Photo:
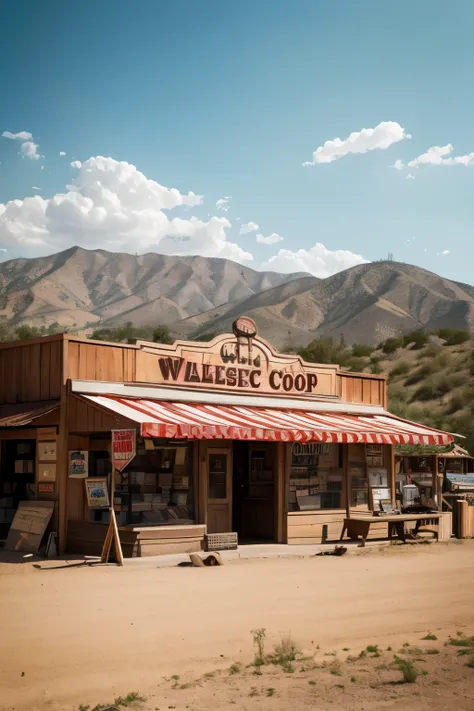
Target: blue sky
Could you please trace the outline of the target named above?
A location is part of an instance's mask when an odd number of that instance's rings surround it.
[[[90,0],[74,3],[61,0],[3,0],[0,9],[0,133],[30,132],[31,138],[0,137],[0,224],[2,259],[51,253],[75,244],[112,250],[213,254],[237,259],[257,268],[263,266],[289,271],[304,267],[321,277],[358,261],[379,259],[392,252],[397,260],[413,263],[454,279],[472,283],[473,239],[474,136],[472,130],[474,91],[472,87],[474,6],[471,0],[416,0],[387,3],[370,0],[259,0],[220,1]],[[334,158],[334,146],[325,142],[378,127],[374,137],[355,136],[353,144],[371,149]],[[304,167],[319,146],[331,160]],[[406,166],[433,147],[444,147],[419,160],[418,165]],[[388,134],[394,142],[384,150],[376,147]],[[240,225],[254,222],[243,235]],[[404,164],[400,171],[392,167],[397,160]],[[178,192],[162,191],[154,182]]]

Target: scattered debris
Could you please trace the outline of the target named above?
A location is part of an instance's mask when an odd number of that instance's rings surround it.
[[[344,555],[347,551],[347,548],[343,546],[338,546],[336,545],[334,549],[335,550],[327,551],[322,551],[316,554],[316,556],[340,556]]]

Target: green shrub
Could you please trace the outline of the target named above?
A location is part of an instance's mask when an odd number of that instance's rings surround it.
[[[428,343],[429,334],[422,330],[417,330],[404,334],[402,338],[402,343],[403,347],[408,347],[406,346],[412,345],[413,350],[418,350],[424,347]]]
[[[382,351],[386,354],[391,354],[395,352],[403,346],[403,340],[404,339],[400,338],[393,337],[388,339],[383,343],[382,347]]]
[[[411,402],[419,401],[424,402],[429,401],[435,399],[439,397],[439,393],[433,383],[426,383],[418,388],[413,395],[411,399]]]
[[[307,347],[299,349],[297,352],[305,361],[310,362],[329,364],[338,364],[342,366],[346,365],[350,356],[350,350],[346,348],[343,343],[334,343],[332,338],[321,337],[312,341]]]
[[[436,372],[436,369],[432,361],[419,368],[412,373],[405,381],[405,385],[408,386],[415,385],[428,377]]]
[[[434,358],[442,353],[442,346],[435,344],[430,344],[419,353],[417,355],[417,360],[421,360],[427,358]]]
[[[347,366],[351,372],[363,372],[368,365],[367,361],[361,357],[351,357],[348,361]]]
[[[393,379],[402,376],[407,375],[411,369],[409,364],[404,362],[400,362],[391,370],[389,375],[390,379]]]
[[[370,357],[374,350],[373,346],[362,344],[354,344],[352,347],[352,356],[357,358]]]
[[[442,328],[437,331],[438,336],[445,341],[445,345],[448,346],[460,345],[466,342],[471,339],[471,334],[468,332],[470,331],[455,329]]]
[[[416,668],[413,663],[407,660],[394,655],[394,660],[402,674],[404,683],[415,683],[418,676],[418,672]]]

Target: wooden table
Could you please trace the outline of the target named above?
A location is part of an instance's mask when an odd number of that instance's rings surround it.
[[[347,536],[353,540],[357,540],[360,535],[363,538],[359,546],[364,547],[372,524],[388,522],[388,538],[391,539],[394,533],[405,543],[406,539],[404,525],[407,522],[416,522],[415,531],[415,536],[419,531],[423,523],[428,523],[433,522],[436,528],[434,529],[425,529],[435,534],[436,540],[438,540],[439,530],[439,521],[442,516],[438,513],[428,513],[424,514],[410,514],[375,516],[357,516],[344,519],[340,540],[343,540],[345,534],[347,531]]]

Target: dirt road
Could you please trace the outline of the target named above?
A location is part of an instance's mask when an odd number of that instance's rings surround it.
[[[0,682],[0,708],[21,711],[75,709],[137,690],[149,698],[160,695],[163,678],[195,679],[218,669],[227,669],[237,661],[247,665],[253,656],[251,630],[265,627],[270,645],[283,633],[291,632],[305,656],[343,654],[342,648],[362,649],[369,645],[390,645],[394,649],[431,631],[441,638],[459,631],[474,634],[474,541],[445,544],[357,550],[341,558],[280,559],[233,562],[220,568],[191,568],[159,569],[148,561],[121,568],[86,567],[44,571],[27,564],[0,564],[0,600],[2,615]],[[186,684],[177,708],[200,708],[199,694],[186,690]],[[286,708],[265,695],[268,708]],[[168,704],[155,700],[150,708],[168,708]],[[474,707],[456,703],[457,711]]]

